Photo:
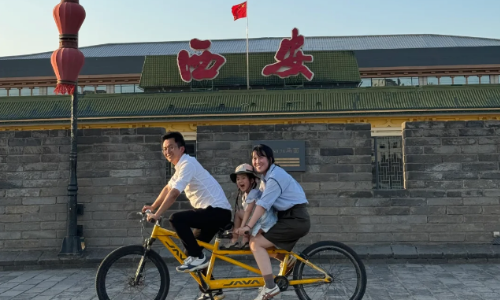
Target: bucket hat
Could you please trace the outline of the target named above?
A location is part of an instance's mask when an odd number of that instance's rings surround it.
[[[236,183],[236,176],[239,174],[249,174],[256,178],[258,178],[259,177],[255,174],[254,169],[251,165],[245,163],[240,165],[235,169],[234,173],[230,174],[230,179],[231,177],[232,182]]]

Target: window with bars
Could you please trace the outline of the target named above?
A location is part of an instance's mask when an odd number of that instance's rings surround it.
[[[403,165],[402,148],[402,137],[398,136],[390,137],[372,137],[372,164],[373,184],[373,188],[381,190],[398,189],[403,189],[404,187]]]

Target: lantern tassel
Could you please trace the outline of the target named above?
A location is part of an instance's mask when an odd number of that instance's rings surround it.
[[[62,83],[58,83],[54,91],[56,95],[57,94],[66,94],[73,95],[75,90],[75,85],[71,84]]]

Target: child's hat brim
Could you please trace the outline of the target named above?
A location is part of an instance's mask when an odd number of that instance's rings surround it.
[[[234,173],[230,174],[230,178],[232,181],[232,182],[236,183],[236,178],[238,174],[247,174],[251,175],[256,178],[257,178],[257,176],[253,170],[253,168],[251,165],[247,164],[242,164],[237,167]]]

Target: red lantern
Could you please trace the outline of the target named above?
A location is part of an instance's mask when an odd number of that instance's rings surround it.
[[[80,50],[73,48],[60,48],[54,52],[51,57],[51,62],[58,81],[55,91],[56,94],[63,94],[67,93],[71,95],[75,92],[76,83],[80,72],[84,64],[85,59],[83,54]]]
[[[60,34],[63,35],[77,35],[85,19],[86,15],[84,8],[80,5],[78,0],[74,1],[63,1],[54,8],[53,13],[54,18]]]
[[[53,11],[53,15],[60,34],[60,42],[59,49],[53,52],[51,59],[52,66],[58,81],[55,91],[56,94],[74,94],[77,83],[77,80],[85,59],[83,53],[78,48],[78,33],[85,19],[86,15],[84,8],[79,4],[79,0],[61,0],[61,3],[56,6]]]

